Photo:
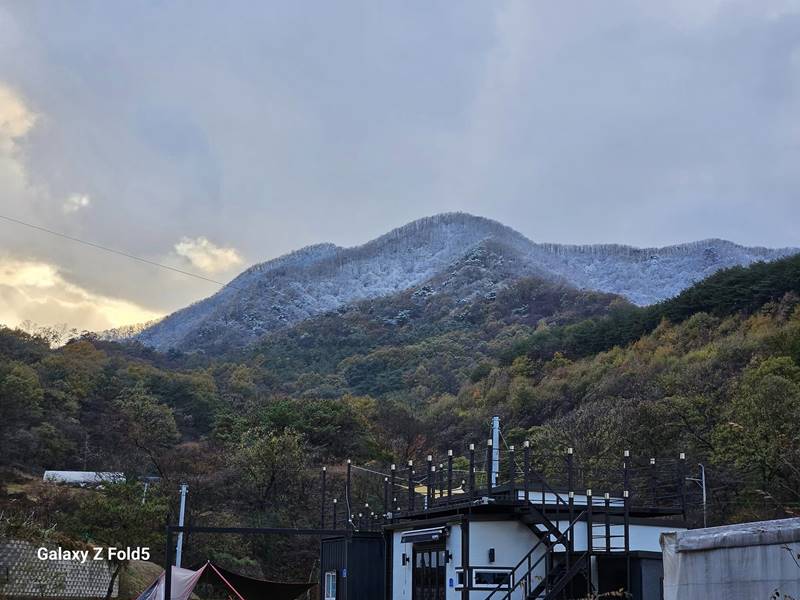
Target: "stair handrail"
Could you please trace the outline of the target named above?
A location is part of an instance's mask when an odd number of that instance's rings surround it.
[[[556,501],[556,505],[561,504],[568,510],[570,505],[561,497],[562,495],[553,488],[550,485],[539,472],[532,468],[528,471],[533,473],[545,489],[544,491],[550,492],[554,497]],[[526,497],[525,500],[534,504],[529,497]],[[543,506],[543,512],[544,510],[544,504]]]
[[[500,600],[509,600],[512,594],[519,586],[522,580],[526,578],[542,560],[552,553],[555,546],[560,544],[564,545],[564,538],[585,515],[587,511],[583,510],[569,525],[550,543],[546,543],[545,540],[549,540],[549,535],[541,538],[522,558],[512,570],[511,573],[514,582]],[[516,572],[522,565],[528,561],[530,557],[542,543],[546,545],[547,549],[545,553],[532,563],[528,570],[523,573],[521,577],[516,577]],[[502,591],[502,589],[505,584],[501,582],[494,588],[484,600],[491,600],[498,591]]]

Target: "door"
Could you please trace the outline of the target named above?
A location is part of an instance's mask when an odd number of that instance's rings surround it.
[[[444,543],[434,544],[415,544],[413,548],[412,595],[412,600],[445,600],[446,588],[446,555]]]

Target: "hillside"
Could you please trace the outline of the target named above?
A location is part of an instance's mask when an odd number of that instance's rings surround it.
[[[673,296],[689,286],[723,268],[779,258],[797,251],[792,249],[747,248],[719,239],[662,248],[640,249],[617,245],[577,246],[535,243],[512,229],[494,221],[458,212],[417,220],[356,248],[344,248],[322,243],[250,268],[213,296],[174,313],[140,333],[136,338],[155,349],[203,350],[218,353],[245,346],[264,335],[358,301],[384,297],[416,287],[435,278],[444,281],[457,265],[488,245],[502,256],[503,270],[489,283],[495,291],[522,277],[533,276],[554,281],[562,281],[577,288],[622,295],[635,304],[647,305]],[[472,289],[465,285],[462,301],[470,302],[475,293],[488,293],[492,290],[480,283]]]
[[[490,416],[501,415],[505,444],[529,439],[539,456],[571,446],[582,457],[613,457],[624,447],[641,456],[674,456],[685,450],[692,464],[705,464],[711,488],[709,518],[711,524],[800,513],[800,443],[796,434],[800,408],[800,256],[723,271],[652,307],[636,307],[618,296],[584,291],[548,278],[524,277],[502,289],[492,289],[492,280],[507,267],[502,246],[487,242],[444,276],[434,276],[413,289],[343,307],[270,334],[245,351],[217,359],[179,352],[160,354],[146,348],[83,337],[53,350],[44,338],[0,328],[0,510],[9,526],[26,522],[49,532],[54,518],[63,532],[93,515],[144,495],[135,480],[119,490],[109,488],[85,504],[53,489],[34,502],[21,491],[20,482],[40,480],[43,469],[122,471],[131,475],[159,475],[166,484],[160,491],[174,504],[178,481],[190,481],[194,519],[211,524],[311,523],[319,464],[399,462],[483,440]],[[190,545],[187,561],[211,558],[258,575],[283,576],[314,551],[279,540],[197,540]],[[276,557],[264,563],[243,560],[247,555]],[[95,536],[104,535],[103,519],[97,518]]]

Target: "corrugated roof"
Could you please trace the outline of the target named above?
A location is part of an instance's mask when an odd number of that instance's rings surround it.
[[[740,524],[684,531],[680,531],[675,534],[674,541],[675,548],[679,552],[690,552],[718,548],[781,544],[800,542],[800,517],[776,520],[744,523]]]

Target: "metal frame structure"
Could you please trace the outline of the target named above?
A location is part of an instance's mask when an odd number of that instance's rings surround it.
[[[358,467],[348,460],[344,468],[334,469],[323,467],[320,473],[320,507],[318,528],[244,527],[166,526],[166,566],[172,565],[173,533],[332,536],[345,536],[348,540],[357,531],[389,531],[400,523],[435,522],[439,516],[447,520],[458,514],[462,524],[462,570],[469,572],[469,523],[479,506],[491,502],[495,508],[539,524],[544,532],[540,542],[519,563],[514,590],[524,583],[532,590],[533,551],[541,545],[545,546],[548,565],[558,553],[565,562],[563,572],[558,579],[545,577],[544,598],[556,598],[579,572],[585,575],[588,590],[592,588],[591,559],[598,555],[622,554],[625,558],[629,589],[631,554],[629,532],[632,518],[661,516],[686,519],[687,504],[685,455],[681,453],[678,459],[633,459],[626,450],[619,461],[588,457],[579,462],[572,448],[558,454],[537,453],[529,442],[525,442],[521,453],[513,445],[501,451],[494,439],[488,439],[484,457],[470,443],[463,459],[457,459],[452,449],[439,461],[432,454],[425,457],[422,470],[418,472],[413,459],[409,460],[403,472],[393,463],[383,472],[376,466]],[[587,552],[575,554],[575,524],[587,522]],[[611,529],[621,524],[623,529],[620,544],[613,546]],[[510,598],[513,589],[501,596],[499,586],[487,598]],[[171,592],[171,568],[165,568],[166,594]],[[354,482],[354,469],[367,474]],[[563,531],[557,527],[559,521],[570,524]],[[602,496],[595,496],[592,490],[603,490]],[[469,465],[466,469],[457,470],[456,465]],[[466,600],[470,594],[465,590],[461,596]]]

